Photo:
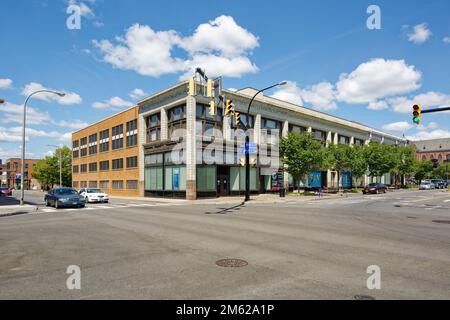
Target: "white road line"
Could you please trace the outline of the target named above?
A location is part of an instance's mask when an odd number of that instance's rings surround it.
[[[115,207],[109,206],[94,206],[96,207],[91,207],[94,208],[107,209],[111,209]]]
[[[450,199],[446,200],[444,200],[444,203],[446,203],[450,202]]]

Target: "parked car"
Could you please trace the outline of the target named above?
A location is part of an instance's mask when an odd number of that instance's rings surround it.
[[[107,203],[109,202],[109,198],[108,194],[104,193],[99,189],[95,188],[82,188],[79,192],[80,195],[84,197],[87,203],[94,202],[100,202]]]
[[[12,190],[9,188],[2,187],[1,189],[0,187],[0,196],[12,196]]]
[[[379,183],[372,183],[363,188],[363,194],[373,194],[386,193],[387,189],[386,185]]]
[[[422,181],[419,187],[419,190],[429,190],[436,189],[436,186],[430,181]]]
[[[44,200],[47,206],[54,206],[55,208],[70,207],[85,207],[86,202],[84,197],[78,194],[77,190],[70,188],[56,188],[51,190],[45,195]]]
[[[447,187],[445,181],[440,179],[433,179],[432,178],[431,183],[435,184],[435,185],[437,189],[443,189]]]

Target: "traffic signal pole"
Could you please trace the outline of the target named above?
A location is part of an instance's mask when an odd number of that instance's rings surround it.
[[[422,114],[429,113],[433,113],[445,111],[450,111],[450,107],[446,107],[444,108],[438,108],[434,109],[422,110],[421,112]]]

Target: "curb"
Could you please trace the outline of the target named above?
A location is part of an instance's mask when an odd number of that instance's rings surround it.
[[[0,218],[5,217],[9,217],[19,215],[31,214],[38,211],[38,207],[36,206],[27,206],[22,209],[23,208],[5,208],[0,207]],[[8,209],[12,210],[11,211],[7,212]],[[3,213],[2,210],[6,210]]]

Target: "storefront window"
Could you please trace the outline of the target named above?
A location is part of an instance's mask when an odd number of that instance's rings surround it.
[[[216,166],[200,166],[198,167],[197,168],[197,191],[202,192],[215,192],[216,190]]]

